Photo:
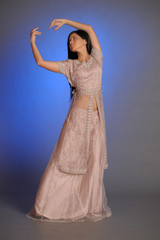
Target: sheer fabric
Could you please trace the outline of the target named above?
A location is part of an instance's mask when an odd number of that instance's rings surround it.
[[[105,120],[104,113],[102,92],[101,88],[102,84],[101,80],[102,76],[102,60],[103,56],[101,51],[92,47],[91,55],[87,63],[76,60],[68,59],[64,61],[58,61],[60,72],[66,76],[68,80],[76,89],[74,94],[72,103],[64,123],[58,140],[54,148],[47,166],[41,179],[33,207],[26,215],[36,220],[56,222],[84,221],[88,220],[95,221],[110,217],[112,215],[110,207],[108,205],[103,180],[104,169],[108,167],[107,157],[106,138]]]
[[[76,155],[72,154],[67,148],[68,155],[64,154],[65,148],[61,147],[61,154],[59,158],[59,170],[71,173],[85,174],[87,169],[89,149],[90,140],[92,115],[93,111],[98,110],[100,117],[101,124],[103,131],[104,157],[104,169],[108,168],[107,154],[106,137],[106,131],[104,111],[102,91],[102,64],[103,56],[102,51],[92,48],[91,52],[90,57],[87,63],[78,61],[77,59],[75,60],[68,59],[64,61],[58,61],[60,72],[66,76],[71,85],[76,88],[73,98],[70,116],[74,115],[74,110],[75,106],[87,110],[87,115],[86,119],[83,119],[83,126],[81,123],[81,128],[78,128],[78,134],[73,137],[66,135],[66,141],[73,142],[77,148],[75,149]],[[66,121],[66,129],[69,127]],[[64,146],[66,145],[64,138]],[[79,156],[77,150],[77,149],[79,149]],[[72,134],[74,132],[71,130]]]

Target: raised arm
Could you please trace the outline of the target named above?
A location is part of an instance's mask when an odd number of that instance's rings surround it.
[[[37,47],[35,42],[36,36],[36,34],[41,35],[41,32],[35,30],[38,29],[38,28],[39,27],[35,28],[31,31],[30,36],[30,41],[32,49],[33,54],[36,62],[37,64],[38,65],[51,71],[60,73],[59,66],[57,62],[53,61],[47,61],[43,60],[43,59]]]
[[[51,23],[49,27],[50,28],[53,26],[57,25],[57,26],[54,30],[54,31],[58,29],[65,24],[69,25],[75,28],[86,31],[88,33],[91,40],[91,43],[92,47],[97,48],[95,49],[101,50],[101,48],[97,37],[91,25],[86,24],[70,20],[66,19],[54,19]],[[54,61],[47,61],[43,59],[35,43],[36,35],[36,34],[41,35],[41,32],[37,31],[36,31],[39,27],[32,29],[30,36],[31,36],[31,38],[30,40],[33,53],[36,63],[40,66],[48,70],[55,72],[60,73],[59,65],[58,62]]]
[[[99,50],[101,50],[100,44],[95,32],[92,27],[91,25],[86,25],[88,24],[81,23],[74,21],[66,19],[63,20],[65,20],[65,24],[72,26],[72,27],[86,31],[88,33],[91,40],[91,44],[93,48],[94,47]]]
[[[70,20],[66,19],[54,19],[51,23],[49,27],[50,28],[54,26],[58,26],[54,29],[54,31],[58,29],[65,24],[69,25],[75,28],[86,31],[88,33],[91,40],[91,43],[92,47],[97,48],[95,49],[101,50],[100,44],[95,32],[92,27],[91,25],[86,24]]]

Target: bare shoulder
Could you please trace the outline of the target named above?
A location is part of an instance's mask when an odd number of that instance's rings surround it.
[[[90,24],[90,27],[88,31],[89,36],[91,40],[91,43],[92,47],[98,50],[102,51],[101,48],[98,38],[94,30]]]

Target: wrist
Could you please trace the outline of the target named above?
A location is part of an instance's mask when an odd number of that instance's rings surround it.
[[[63,19],[64,23],[64,24],[68,24],[67,21],[67,19]]]
[[[32,44],[36,43],[35,42],[35,40],[31,39],[30,42]]]

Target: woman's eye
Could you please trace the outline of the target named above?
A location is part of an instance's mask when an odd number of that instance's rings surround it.
[[[73,39],[76,39],[78,37],[73,37]],[[69,44],[71,41],[70,39]]]

